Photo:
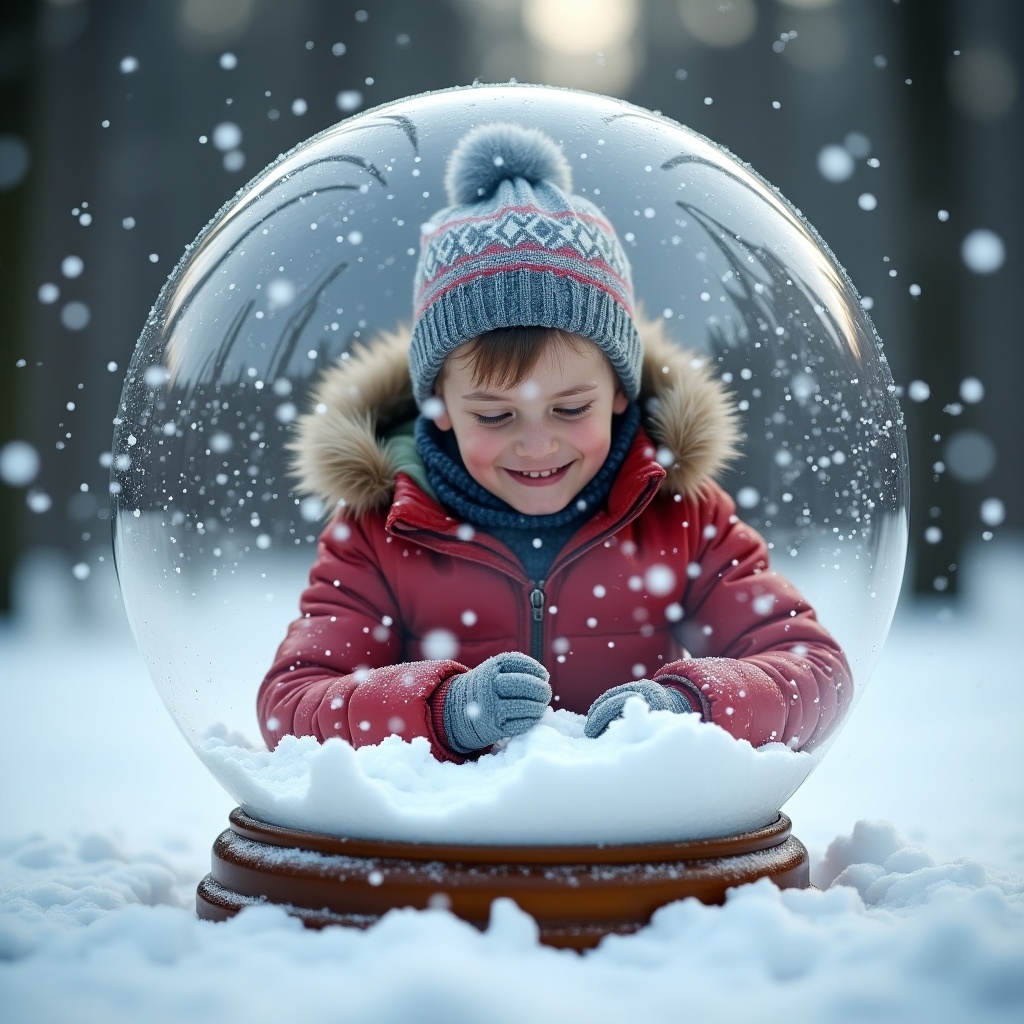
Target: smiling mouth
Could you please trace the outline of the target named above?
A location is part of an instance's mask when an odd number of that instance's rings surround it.
[[[534,471],[523,471],[511,469],[505,469],[512,477],[520,481],[534,483],[532,482],[550,481],[559,478],[565,474],[571,463],[561,467]]]

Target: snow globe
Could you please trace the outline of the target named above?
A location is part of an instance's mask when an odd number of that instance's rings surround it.
[[[227,203],[187,250],[157,298],[128,371],[116,422],[112,489],[115,560],[128,618],[159,693],[190,746],[238,803],[196,898],[201,916],[219,920],[260,899],[283,903],[309,924],[369,924],[392,906],[444,906],[479,924],[496,895],[510,895],[539,920],[544,941],[579,948],[643,924],[658,905],[688,895],[720,902],[729,886],[767,876],[781,885],[807,885],[807,854],[779,810],[824,756],[871,675],[895,609],[907,540],[907,456],[901,415],[878,341],[845,272],[799,212],[752,170],[722,148],[666,117],[608,97],[538,86],[463,87],[394,102],[349,118],[282,155]],[[750,744],[689,715],[649,712],[636,700],[605,737],[584,738],[581,714],[556,706],[535,729],[466,764],[440,763],[424,741],[402,739],[403,722],[371,745],[290,735],[268,751],[257,718],[257,690],[292,619],[332,508],[296,487],[291,447],[297,418],[316,414],[320,376],[410,317],[421,230],[444,204],[445,160],[469,126],[503,121],[540,129],[558,142],[573,170],[573,188],[613,223],[628,255],[638,304],[662,338],[726,387],[741,419],[741,456],[721,479],[741,519],[765,539],[772,563],[805,597],[841,648],[852,680],[812,742]],[[615,582],[648,604],[630,629],[641,642],[657,616],[674,621],[696,574],[666,551],[663,563]],[[572,655],[564,638],[541,622],[537,654],[552,666]],[[421,643],[419,656],[458,659],[461,636],[441,630]],[[639,661],[623,669],[610,652],[608,687],[652,672]],[[467,592],[460,620],[468,634],[479,619]],[[538,620],[557,613],[540,595]],[[387,615],[369,631],[392,629]]]

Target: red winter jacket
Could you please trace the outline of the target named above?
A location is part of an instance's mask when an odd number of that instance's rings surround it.
[[[355,745],[378,742],[388,735],[427,736],[437,757],[457,759],[446,746],[441,713],[446,680],[496,653],[515,649],[534,655],[550,672],[554,706],[585,714],[593,700],[611,686],[644,676],[680,689],[705,719],[756,745],[779,741],[806,751],[821,742],[842,717],[853,695],[844,654],[794,587],[770,568],[764,539],[737,518],[731,498],[707,477],[729,457],[737,426],[718,382],[647,326],[645,382],[652,381],[659,401],[656,418],[637,437],[611,489],[607,504],[556,556],[545,581],[529,581],[514,554],[495,538],[459,523],[415,482],[416,460],[402,460],[399,444],[379,440],[382,412],[408,413],[403,338],[388,337],[333,370],[317,394],[319,410],[300,424],[298,467],[310,489],[345,503],[324,531],[302,604],[259,691],[258,712],[265,739],[272,748],[286,734],[342,737]],[[376,416],[359,418],[366,401]],[[666,446],[676,460],[663,469]]]

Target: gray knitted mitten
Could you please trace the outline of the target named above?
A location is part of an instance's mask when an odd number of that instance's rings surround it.
[[[519,735],[527,731],[539,721],[552,696],[547,670],[538,662],[521,652],[508,652],[493,656],[452,680],[445,698],[443,713],[444,727],[451,749],[463,754],[488,747],[501,738]]]
[[[586,737],[595,738],[603,733],[612,721],[621,716],[625,703],[632,697],[641,696],[652,710],[669,710],[675,713],[689,713],[694,709],[685,695],[675,688],[667,687],[648,679],[640,679],[613,687],[599,696],[590,707],[584,729]]]

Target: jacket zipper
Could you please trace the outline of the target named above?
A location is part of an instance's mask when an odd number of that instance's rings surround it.
[[[545,601],[546,596],[543,588],[548,580],[528,581],[531,588],[529,594],[530,616],[530,656],[543,665],[543,625]],[[561,571],[564,567],[608,537],[634,518],[641,512],[650,499],[645,491],[634,502],[628,513],[575,550],[566,558],[552,567],[552,571]],[[417,534],[424,534],[448,541],[447,535],[433,530],[419,528],[408,531],[407,535],[414,539]],[[517,574],[509,568],[494,567],[515,579]],[[402,536],[405,531],[395,530],[396,535]]]
[[[543,624],[545,601],[545,594],[543,588],[545,580],[540,580],[534,584],[529,596],[531,611],[531,657],[543,665]]]
[[[543,665],[543,624],[546,599],[544,588],[546,580],[542,580],[536,582],[530,581],[532,588],[529,595],[531,614],[531,632],[530,639],[531,657]],[[552,571],[559,571],[571,562],[616,532],[627,522],[636,517],[634,513],[621,519],[610,528],[602,532],[574,551],[566,559],[552,567]],[[637,503],[642,509],[647,503],[642,495]]]

